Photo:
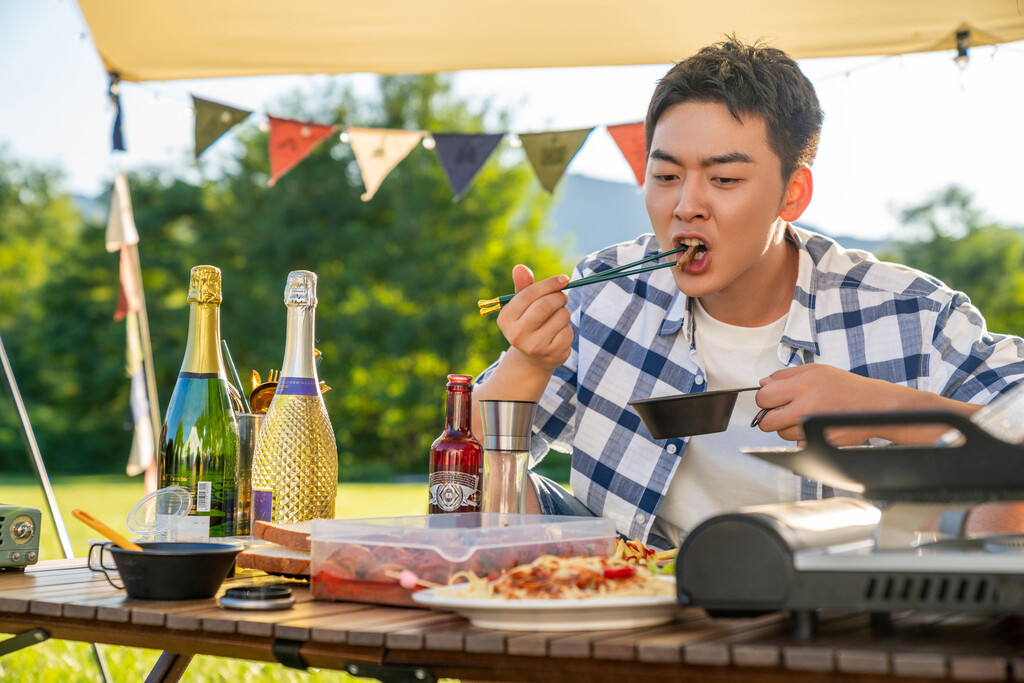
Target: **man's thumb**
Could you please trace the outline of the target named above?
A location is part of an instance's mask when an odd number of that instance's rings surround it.
[[[531,270],[526,266],[522,264],[514,266],[512,274],[515,292],[517,293],[534,283],[534,276]]]

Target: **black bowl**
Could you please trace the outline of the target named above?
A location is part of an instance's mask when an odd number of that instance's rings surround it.
[[[234,562],[243,547],[224,543],[200,542],[141,542],[142,552],[127,550],[111,544],[104,544],[101,548],[111,554],[128,596],[141,599],[180,600],[209,598],[214,596],[234,566]],[[90,568],[105,572],[113,568],[104,564],[101,556],[99,569],[93,565],[90,552]]]
[[[722,390],[683,394],[632,401],[628,404],[635,409],[654,439],[661,439],[683,437],[726,431],[739,393],[745,391],[756,391],[760,387],[749,387],[740,389]]]

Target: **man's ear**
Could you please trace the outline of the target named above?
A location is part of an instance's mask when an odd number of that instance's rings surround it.
[[[813,192],[813,180],[811,170],[807,165],[801,165],[793,173],[787,186],[784,202],[779,215],[785,221],[792,222],[798,219],[806,209],[810,202]]]

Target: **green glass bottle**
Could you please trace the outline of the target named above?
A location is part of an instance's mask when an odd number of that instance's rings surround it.
[[[181,369],[170,400],[161,432],[158,462],[160,487],[178,485],[190,491],[194,500],[188,517],[175,523],[177,539],[234,536],[235,530],[239,437],[221,350],[220,335],[221,271],[214,266],[202,265],[192,268],[188,298],[190,310],[187,342]]]

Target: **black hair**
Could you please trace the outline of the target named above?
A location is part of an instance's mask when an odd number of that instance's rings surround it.
[[[793,59],[781,50],[760,43],[744,44],[733,36],[703,49],[674,65],[659,82],[651,99],[645,123],[646,150],[649,154],[655,125],[668,108],[686,102],[724,103],[734,118],[741,121],[743,116],[758,115],[765,121],[769,146],[780,159],[783,181],[787,180],[799,164],[811,165],[816,154],[823,120],[823,115],[813,86]]]

